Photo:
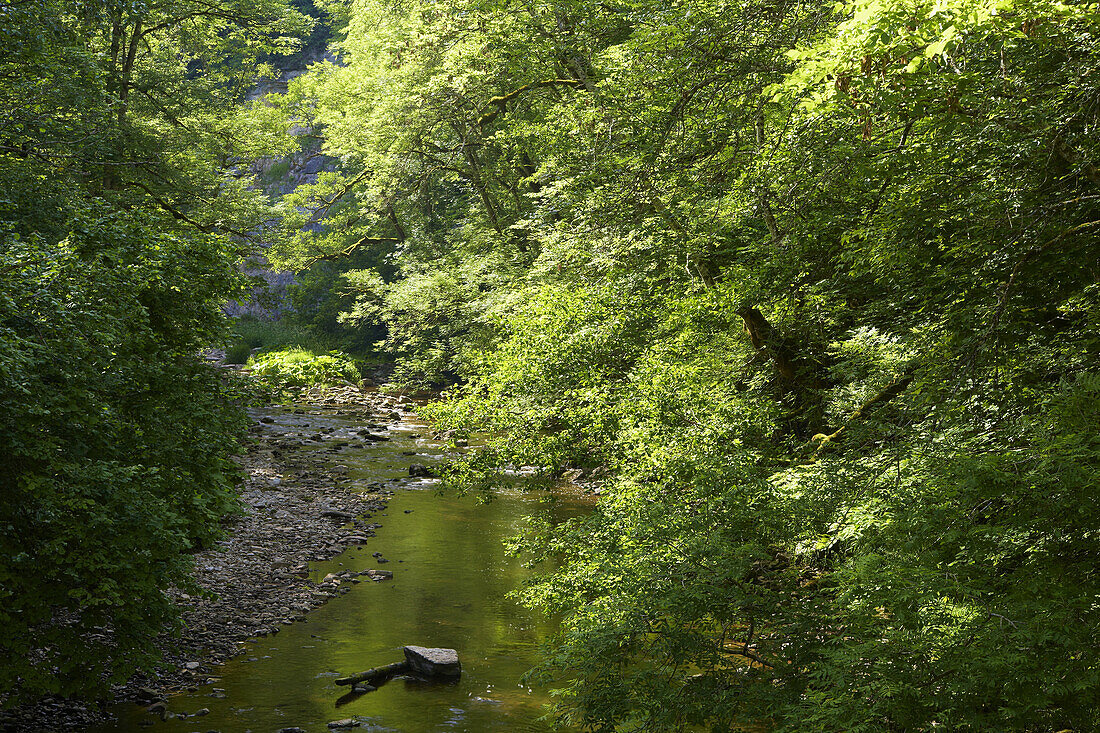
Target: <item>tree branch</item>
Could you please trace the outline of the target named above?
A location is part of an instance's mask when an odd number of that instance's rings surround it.
[[[491,123],[499,116],[507,113],[507,103],[529,90],[557,86],[570,86],[575,88],[584,87],[584,82],[572,79],[549,79],[524,85],[504,95],[491,98],[477,121],[477,125],[482,128]]]
[[[1016,281],[1022,268],[1029,260],[1045,251],[1067,237],[1100,226],[1100,220],[1095,220],[1072,227],[1040,246],[1034,246],[1024,253],[1013,269],[999,296],[997,309],[990,323],[987,334],[992,334],[999,324],[1007,305],[1008,294]]]
[[[316,256],[309,259],[302,265],[301,269],[306,269],[316,263],[322,261],[329,261],[338,259],[349,256],[360,247],[368,244],[397,243],[403,242],[405,239],[396,237],[388,238],[383,238],[363,237],[358,240],[344,249]]]
[[[774,328],[758,309],[754,307],[745,307],[734,312],[743,319],[745,332],[749,335],[753,347],[758,351],[765,351],[770,358],[785,381],[792,382],[796,380],[798,370],[793,352],[789,347],[778,335]]]
[[[325,213],[337,202],[349,193],[354,187],[358,183],[368,176],[372,172],[365,170],[349,181],[334,195],[330,198],[324,201],[312,214],[306,225],[320,223],[320,218]]]
[[[894,378],[889,384],[873,397],[853,412],[845,422],[835,431],[829,435],[818,433],[804,447],[818,443],[810,459],[812,463],[824,447],[840,437],[852,423],[862,418],[873,407],[890,401],[899,395],[907,388],[914,378],[915,365],[910,365],[902,374]]]
[[[205,224],[194,219],[178,209],[161,197],[148,186],[138,181],[124,181],[123,185],[133,186],[142,190],[162,209],[168,213],[174,218],[195,228],[204,233],[210,234],[217,232],[222,232],[243,238],[250,241],[257,241],[257,236],[252,233],[244,232],[231,227],[217,224]]]

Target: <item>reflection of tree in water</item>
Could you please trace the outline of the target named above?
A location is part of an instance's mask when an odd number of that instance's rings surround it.
[[[523,674],[536,663],[536,650],[556,629],[555,621],[527,610],[507,597],[531,573],[516,559],[505,556],[504,543],[530,515],[556,522],[586,510],[568,498],[558,501],[506,491],[487,504],[430,490],[398,490],[387,511],[372,518],[383,525],[371,543],[313,568],[318,576],[345,569],[362,570],[378,566],[372,553],[381,552],[394,572],[393,580],[359,583],[347,594],[310,613],[306,622],[285,627],[278,635],[257,641],[245,654],[225,665],[220,682],[172,700],[172,710],[211,709],[202,726],[230,733],[315,724],[352,717],[397,730],[426,730],[458,721],[469,730],[551,730],[538,721],[547,695],[520,684]],[[334,684],[336,677],[397,661],[408,644],[452,647],[459,651],[464,673],[456,683],[440,685],[396,678],[365,694],[349,693]],[[357,456],[340,456],[353,472],[380,470],[375,460],[382,456],[393,472],[411,440],[400,437]],[[128,710],[124,722],[140,723],[142,712]],[[225,700],[208,697],[214,687],[227,691]],[[186,722],[169,720],[166,725],[183,731]]]

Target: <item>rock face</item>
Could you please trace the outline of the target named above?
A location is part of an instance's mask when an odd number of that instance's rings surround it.
[[[424,678],[455,677],[461,675],[461,668],[456,650],[444,648],[428,648],[417,646],[405,646],[404,651],[406,661],[413,673]]]

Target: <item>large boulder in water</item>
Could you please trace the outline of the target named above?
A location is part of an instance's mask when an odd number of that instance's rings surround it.
[[[417,646],[405,646],[404,651],[407,664],[415,675],[426,678],[453,677],[461,676],[461,668],[456,650],[444,648],[428,648]]]

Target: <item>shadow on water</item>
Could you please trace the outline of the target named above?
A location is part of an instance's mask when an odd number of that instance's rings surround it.
[[[522,686],[519,679],[536,661],[537,645],[555,631],[555,623],[524,609],[506,597],[528,574],[516,559],[505,557],[502,542],[517,531],[524,518],[540,514],[555,522],[585,512],[592,503],[583,497],[560,496],[549,502],[518,492],[504,492],[487,505],[472,498],[437,494],[435,482],[408,479],[408,464],[438,462],[444,455],[438,443],[421,436],[429,432],[425,425],[406,421],[388,432],[389,441],[368,446],[352,443],[335,460],[348,467],[353,484],[383,481],[394,492],[387,510],[372,519],[383,526],[369,544],[349,550],[328,562],[310,564],[317,577],[344,569],[360,571],[370,568],[392,570],[394,578],[380,582],[363,581],[276,635],[250,642],[244,652],[215,671],[216,681],[170,699],[169,710],[186,715],[207,707],[209,714],[159,720],[136,705],[118,706],[119,722],[97,731],[272,733],[288,726],[321,733],[330,721],[352,718],[361,724],[356,731],[545,731],[562,729],[541,720],[547,692]],[[456,683],[439,685],[395,678],[372,693],[356,694],[334,684],[336,677],[401,660],[404,645],[457,648],[464,672]],[[318,409],[307,414],[267,411],[277,421],[271,428],[288,436],[306,436],[326,429],[318,450],[364,427],[353,418]],[[373,553],[379,552],[388,563],[381,565]]]

